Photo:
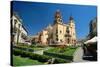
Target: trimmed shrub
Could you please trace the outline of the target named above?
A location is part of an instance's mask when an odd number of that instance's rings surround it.
[[[29,48],[26,46],[12,46],[16,49],[20,49],[26,51],[33,52],[35,50],[33,48]]]
[[[25,46],[13,46],[13,48],[15,48],[23,50],[27,50],[27,47]]]
[[[31,54],[30,57],[32,59],[37,60],[41,62],[47,62],[50,58],[51,60],[51,57],[43,55],[33,54]]]
[[[31,59],[37,60],[41,62],[49,62],[47,61],[53,58],[54,57],[44,55],[34,54],[34,53],[21,50],[17,49],[13,49],[13,54],[15,55],[19,55],[23,57],[29,57]],[[54,63],[54,64],[59,63],[66,63],[71,62],[63,59],[57,58],[55,58]]]
[[[16,51],[14,48],[13,53],[15,55],[20,55],[21,54],[20,50],[16,49]]]
[[[41,62],[47,62],[50,58],[51,60],[51,57],[43,55],[36,54],[29,52],[17,49],[14,49],[13,52],[14,55],[21,55],[23,57],[28,57],[32,59],[37,60]]]
[[[54,64],[59,63],[68,63],[72,61],[70,61],[58,58],[56,58],[54,62]]]
[[[68,56],[64,54],[56,53],[46,52],[45,50],[44,54],[47,55],[60,58],[68,60],[72,60],[73,58],[73,56]]]
[[[30,52],[33,52],[35,50],[31,48],[28,48],[29,53]]]

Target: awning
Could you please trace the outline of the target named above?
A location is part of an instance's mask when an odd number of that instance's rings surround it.
[[[85,42],[84,43],[84,44],[88,44],[97,42],[97,36],[96,36],[91,39]]]

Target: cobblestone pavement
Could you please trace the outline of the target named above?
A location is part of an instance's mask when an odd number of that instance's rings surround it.
[[[73,61],[74,62],[89,62],[87,60],[83,60],[83,51],[82,47],[81,47],[77,48],[77,50],[75,52],[73,56],[74,56]]]

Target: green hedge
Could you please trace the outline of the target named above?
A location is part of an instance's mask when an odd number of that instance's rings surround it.
[[[18,49],[14,49],[13,52],[13,54],[17,55],[21,55],[23,57],[28,57],[32,59],[37,60],[42,62],[46,62],[47,60],[52,59],[48,56],[36,54],[30,52],[24,51]]]
[[[25,50],[29,47],[23,46],[13,46],[13,48],[21,49],[24,50]]]
[[[58,53],[56,53],[44,51],[44,54],[47,55],[60,58],[68,60],[72,60],[71,61],[73,60],[73,56],[69,56],[64,54]]]
[[[13,54],[16,55],[20,55],[21,53],[21,51],[17,49],[13,49]]]
[[[25,50],[26,51],[33,52],[35,50],[33,48],[29,48],[26,46],[13,46],[13,48],[18,49]]]
[[[71,62],[71,61],[58,58],[56,58],[54,62],[55,64],[58,63],[67,63]]]
[[[34,51],[44,49],[39,47],[34,47],[22,46],[13,46],[13,48],[18,49],[20,49],[26,51],[33,52]]]
[[[17,46],[30,46],[27,44],[23,43],[19,43],[17,44],[16,42]]]
[[[47,62],[48,60],[54,58],[49,56],[36,54],[30,52],[24,51],[18,49],[14,49],[13,52],[14,55],[19,55],[23,57],[29,57],[31,59],[37,60],[41,62]],[[54,64],[57,63],[68,63],[70,61],[63,60],[65,59],[55,58]]]

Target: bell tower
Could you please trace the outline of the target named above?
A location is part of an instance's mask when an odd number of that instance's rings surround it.
[[[53,35],[53,41],[55,44],[62,45],[60,44],[64,43],[65,39],[64,36],[65,32],[64,32],[66,28],[66,27],[63,22],[62,19],[62,18],[61,14],[59,10],[58,9],[55,13],[54,18],[53,30],[52,28],[53,32],[52,31]]]
[[[61,10],[57,10],[55,14],[54,24],[58,23],[62,24],[62,17],[60,11]]]
[[[70,32],[69,34],[71,35],[70,39],[70,43],[73,44],[77,43],[76,42],[76,34],[75,25],[74,18],[71,16],[70,15],[69,22],[69,26],[70,30],[69,28]]]

